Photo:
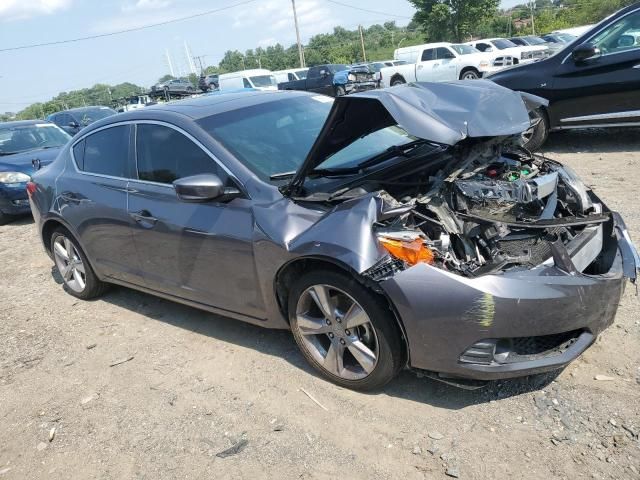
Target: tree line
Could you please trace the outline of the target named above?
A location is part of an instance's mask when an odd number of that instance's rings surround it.
[[[348,29],[338,26],[330,33],[319,34],[312,37],[304,48],[305,61],[307,66],[325,63],[338,63],[351,64],[366,61],[392,59],[394,50],[400,47],[439,41],[461,42],[481,37],[499,37],[532,34],[532,27],[530,22],[532,15],[536,33],[547,33],[555,30],[594,23],[621,8],[638,0],[535,0],[532,5],[529,1],[505,11],[499,8],[500,0],[409,0],[417,11],[408,26],[398,26],[392,21],[363,28],[364,52],[362,48],[359,29]],[[32,104],[17,114],[18,119],[43,118],[56,111],[88,105],[115,105],[122,99],[146,91],[143,87],[126,82],[118,85],[97,84],[90,88],[61,93],[49,101]],[[297,45],[284,46],[279,43],[266,47],[258,47],[244,51],[227,50],[218,65],[205,66],[203,74],[224,73],[253,68],[263,68],[275,71],[299,66],[299,57]],[[198,76],[192,73],[188,78],[197,86]],[[164,81],[173,77],[166,75],[158,81]],[[8,119],[0,114],[0,121]]]

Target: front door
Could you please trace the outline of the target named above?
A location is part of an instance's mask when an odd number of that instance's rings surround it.
[[[562,128],[579,126],[636,123],[640,123],[640,9],[615,21],[589,40],[601,51],[598,56],[582,62],[575,62],[569,55],[558,68],[554,76],[551,95],[559,100],[553,102],[553,124]]]
[[[253,252],[253,218],[250,199],[237,198],[228,203],[215,202],[191,203],[179,201],[172,186],[173,180],[203,173],[214,173],[230,186],[234,183],[229,174],[199,145],[181,131],[166,125],[139,123],[137,127],[136,143],[138,180],[130,182],[128,212],[136,224],[133,233],[134,243],[138,253],[145,282],[148,288],[229,311],[262,318],[264,310],[256,279]]]

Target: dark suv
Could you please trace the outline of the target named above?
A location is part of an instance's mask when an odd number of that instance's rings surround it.
[[[640,2],[624,9],[607,18],[550,58],[536,62],[501,71],[488,78],[505,87],[538,95],[549,100],[549,106],[536,111],[535,126],[526,136],[528,148],[534,150],[543,145],[550,131],[596,127],[640,126]]]
[[[219,82],[219,78],[218,74],[212,74],[208,75],[201,75],[199,79],[198,86],[202,92],[206,92],[218,89]]]

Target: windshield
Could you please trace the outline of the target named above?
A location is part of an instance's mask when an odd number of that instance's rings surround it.
[[[200,119],[197,123],[236,157],[241,162],[260,178],[269,182],[272,175],[297,171],[303,163],[320,132],[332,107],[333,99],[320,95],[293,98],[269,102]],[[327,159],[317,168],[348,168],[377,155],[396,145],[403,145],[414,140],[398,127],[391,127],[371,133],[359,139]]]
[[[495,39],[497,40],[493,40],[490,42],[500,50],[506,49],[509,48],[517,47],[517,45],[509,40],[503,39]]]
[[[277,86],[277,81],[273,75],[260,75],[258,76],[254,76],[250,77],[251,82],[255,88],[261,88],[273,86]]]
[[[295,74],[298,78],[299,79],[306,79],[308,70],[299,70],[295,72]]]
[[[64,146],[71,137],[55,125],[47,124],[34,124],[30,125],[9,127],[0,127],[0,155],[7,155],[25,152],[38,149],[60,147]]]
[[[77,112],[76,116],[80,118],[80,122],[85,126],[96,121],[113,115],[117,113],[116,111],[109,108],[103,107],[105,108],[98,108],[85,110]]]
[[[203,118],[197,122],[202,128],[221,143],[241,162],[261,179],[268,181],[271,176],[277,173],[295,171],[301,166],[319,133],[331,109],[333,98],[317,95],[319,96],[306,96],[268,102]]]
[[[452,45],[451,44],[451,48],[455,50],[458,54],[463,55],[481,53],[480,51],[473,47],[468,45],[456,44]]]
[[[416,140],[416,138],[411,136],[399,126],[392,126],[374,132],[358,139],[340,151],[329,157],[316,168],[319,169],[340,169],[354,167],[367,160],[385,151],[391,147],[403,145],[407,144]]]
[[[535,36],[527,36],[523,38],[525,38],[527,42],[531,45],[542,45],[546,43],[542,38]]]
[[[328,68],[330,72],[334,74],[338,72],[346,70],[349,68],[347,65],[341,64],[331,64],[333,65],[328,65]]]

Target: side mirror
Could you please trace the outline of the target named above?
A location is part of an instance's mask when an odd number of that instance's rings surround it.
[[[455,59],[456,57],[453,53],[449,52],[448,52],[444,54],[443,59]]]
[[[329,74],[326,70],[321,70],[320,72],[320,76],[324,78],[330,75]]]
[[[235,188],[229,188],[224,186],[221,180],[217,175],[206,173],[182,178],[174,181],[173,185],[179,200],[186,202],[204,202],[212,200],[227,201],[239,195],[240,191]]]
[[[67,125],[71,128],[79,128],[80,126],[77,122],[73,121],[72,121]]]
[[[590,43],[585,43],[578,46],[573,50],[572,55],[572,59],[577,63],[586,61],[587,60],[599,57],[600,55],[600,51],[594,44]]]

